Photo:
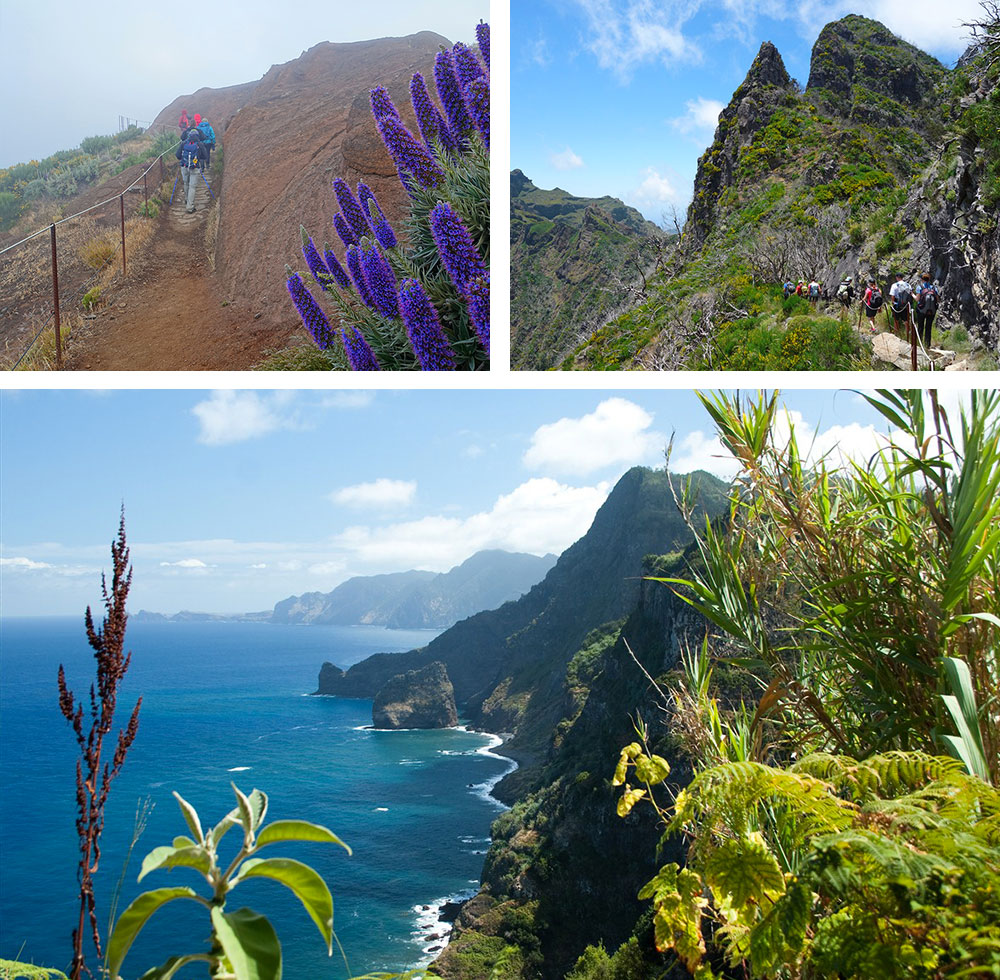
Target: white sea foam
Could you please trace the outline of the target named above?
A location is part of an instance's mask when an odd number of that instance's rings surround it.
[[[388,812],[389,808],[385,807],[378,807],[374,808],[375,812]]]
[[[227,769],[228,772],[239,772],[248,771],[252,768],[248,766],[238,766]]]

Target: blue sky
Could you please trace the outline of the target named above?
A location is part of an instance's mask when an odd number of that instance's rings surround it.
[[[474,27],[480,19],[489,21],[489,0],[386,0],[365,4],[326,3],[321,0],[220,0],[164,9],[151,5],[124,5],[116,0],[92,0],[84,4],[61,0],[0,0],[0,35],[4,41],[0,70],[0,133],[0,168],[76,147],[84,137],[117,132],[119,115],[150,121],[175,98],[203,87],[221,87],[257,80],[273,65],[290,61],[320,41],[345,42],[434,31],[452,40],[475,41]]]
[[[109,569],[110,547],[123,501],[135,572],[130,610],[238,612],[265,609],[288,595],[332,588],[353,575],[423,568],[444,572],[484,547],[557,554],[582,535],[616,480],[633,464],[663,466],[663,449],[675,429],[674,471],[706,468],[725,476],[733,473],[694,394],[687,391],[156,391],[8,391],[0,392],[0,615],[82,614],[86,604],[99,605],[101,569]],[[783,396],[801,431],[823,449],[839,442],[853,454],[868,456],[884,426],[855,393],[790,392]]]
[[[683,221],[700,155],[711,142],[718,116],[746,74],[764,39],[776,43],[791,76],[806,85],[812,45],[825,23],[847,13],[860,13],[882,21],[898,34],[951,66],[967,46],[967,31],[961,25],[982,13],[978,0],[870,0],[866,2],[803,0],[511,0],[511,168],[519,168],[540,188],[560,187],[578,196],[616,196],[659,223],[675,204]]]

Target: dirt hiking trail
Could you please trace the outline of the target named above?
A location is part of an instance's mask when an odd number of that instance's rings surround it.
[[[198,180],[194,213],[186,213],[182,180],[178,180],[173,198],[153,238],[141,255],[128,262],[128,277],[83,329],[75,330],[68,343],[66,367],[71,370],[165,370],[244,370],[256,364],[275,344],[274,331],[254,330],[253,322],[226,302],[207,255],[206,232],[210,222],[216,221],[217,211],[205,180]]]

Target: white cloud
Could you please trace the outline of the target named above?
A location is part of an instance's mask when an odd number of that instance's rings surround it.
[[[537,554],[559,553],[584,534],[610,490],[610,484],[605,482],[589,487],[570,487],[549,478],[536,478],[525,482],[508,494],[499,497],[490,511],[477,513],[466,518],[453,518],[436,515],[380,527],[355,526],[347,529],[335,539],[336,546],[378,570],[416,568],[447,570],[477,551],[487,548],[497,548]]]
[[[374,481],[345,487],[330,494],[330,499],[336,504],[353,507],[366,507],[387,508],[408,506],[412,502],[416,492],[417,485],[415,481],[405,481],[379,478]]]
[[[26,557],[19,556],[10,558],[0,558],[0,566],[19,571],[30,571],[46,569],[50,569],[54,566],[48,563],[34,561]]]
[[[266,395],[253,391],[218,390],[212,393],[209,399],[194,406],[192,412],[200,422],[199,442],[208,445],[224,445],[259,437],[281,429],[294,429],[300,427],[294,408],[295,393],[290,391],[276,391]]]
[[[365,408],[372,404],[375,398],[375,392],[362,390],[344,390],[325,393],[320,400],[320,406],[324,408],[351,409]]]
[[[550,153],[549,158],[550,162],[555,169],[565,171],[582,168],[584,164],[583,160],[568,146],[564,150],[558,153]]]
[[[703,470],[725,480],[729,480],[739,472],[739,467],[734,457],[726,450],[717,436],[708,436],[699,429],[687,435],[675,446],[670,462],[671,471],[680,474],[686,474],[698,470]]]
[[[711,139],[718,124],[719,115],[725,107],[720,101],[700,97],[687,101],[685,115],[668,120],[670,126],[683,135],[692,137],[697,142],[702,143]]]
[[[548,49],[547,40],[544,38],[539,38],[524,45],[524,50],[526,54],[527,60],[543,68],[547,67],[551,62],[551,56]]]
[[[628,202],[645,214],[651,213],[677,203],[679,199],[675,188],[668,177],[662,175],[652,168],[648,168],[642,172],[642,180],[639,186],[628,194]]]
[[[684,25],[698,10],[700,0],[575,0],[585,15],[590,33],[585,45],[595,56],[600,67],[611,71],[623,82],[628,81],[637,65],[659,61],[668,64],[698,62],[702,56],[696,45],[682,34]]]
[[[159,563],[160,567],[199,570],[207,570],[210,566],[200,559],[194,558],[188,558],[172,562],[162,561]]]
[[[261,563],[255,563],[248,566],[252,569],[257,570],[262,570],[267,568],[268,566],[266,562]]]
[[[546,469],[560,473],[587,474],[611,465],[632,465],[649,461],[664,449],[667,440],[660,434],[649,429],[654,418],[638,405],[623,398],[615,397],[602,401],[593,412],[580,418],[563,418],[556,422],[540,426],[532,436],[531,443],[523,458],[524,464],[534,469]]]

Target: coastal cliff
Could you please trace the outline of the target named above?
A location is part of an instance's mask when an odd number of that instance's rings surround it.
[[[434,662],[421,669],[407,672],[393,677],[376,693],[373,704],[373,726],[379,729],[427,728],[443,728],[457,725],[458,719],[453,687],[444,665],[439,662]]]

